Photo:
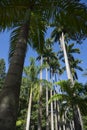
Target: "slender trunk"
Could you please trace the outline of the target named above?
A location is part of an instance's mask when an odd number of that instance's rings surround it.
[[[32,97],[32,87],[31,87],[29,100],[28,106],[27,119],[26,126],[26,130],[29,130],[30,125],[30,121],[31,111]]]
[[[65,62],[67,74],[68,79],[70,79],[73,83],[73,79],[70,69],[70,67],[67,54],[64,41],[64,34],[63,32],[60,38],[60,41],[61,45],[64,55]]]
[[[61,124],[60,113],[59,102],[57,100],[57,105],[58,117],[58,130],[61,130]]]
[[[25,25],[21,27],[21,31],[20,31],[17,44],[15,50],[14,54],[11,61],[7,75],[5,81],[3,89],[1,93],[0,94],[0,130],[15,130],[16,121],[17,117],[17,113],[19,104],[19,98],[21,82],[23,68],[25,56],[27,47],[28,31],[29,24],[23,24]]]
[[[53,112],[53,102],[51,102],[51,130],[54,130],[54,125]],[[52,88],[50,91],[50,99],[52,96]]]
[[[57,113],[57,106],[56,101],[54,101],[54,105],[55,115],[55,130],[58,130],[58,126]],[[55,89],[54,91],[54,96],[55,94]]]
[[[49,112],[48,99],[48,86],[46,86],[46,130],[49,130],[49,120],[48,115],[49,117]],[[46,67],[46,79],[48,82],[48,69]]]
[[[42,130],[42,84],[40,84],[40,91],[39,98],[39,102],[38,115],[38,130]],[[42,69],[40,72],[40,80],[42,80]],[[42,67],[43,60],[42,55],[41,58],[41,65]]]
[[[80,111],[78,106],[73,106],[73,112],[74,122],[75,130],[83,130],[83,125],[81,117]]]
[[[63,130],[65,130],[65,117],[63,113],[62,117],[63,125]]]
[[[51,130],[54,130],[54,125],[53,112],[53,100],[51,103]],[[52,83],[52,74],[50,69],[50,77]],[[50,91],[50,99],[52,96],[52,88]]]
[[[62,34],[60,38],[60,40],[61,46],[63,50],[64,56],[66,67],[67,75],[69,77],[67,78],[71,80],[72,84],[74,84],[74,82],[70,69],[68,58],[65,46],[64,41],[64,34],[62,31]],[[76,107],[76,111],[75,109],[76,112],[74,112],[74,118],[76,118],[78,118],[76,122],[76,119],[75,119],[74,124],[75,122],[75,130],[78,130],[79,127],[79,130],[83,130],[83,127],[82,123],[83,125],[81,118],[81,114],[79,108],[80,107]],[[76,124],[77,121],[77,126]],[[79,111],[78,112],[78,110],[79,110]]]

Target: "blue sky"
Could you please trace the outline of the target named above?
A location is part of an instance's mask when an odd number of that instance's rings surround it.
[[[9,40],[10,32],[3,32],[5,33],[1,33],[0,36],[0,44],[1,42],[0,51],[0,59],[3,58],[4,58],[4,59],[6,63],[6,72],[8,69],[8,64],[9,66],[8,62],[8,58],[9,48],[9,44],[10,38]],[[81,65],[84,70],[87,68],[87,40],[84,40],[82,45],[75,44],[75,47],[79,47],[81,51],[81,52],[80,56],[79,54],[75,55],[75,58],[78,58],[84,61],[82,63]],[[29,57],[31,56],[36,57],[37,54],[36,53],[32,48],[28,47],[28,49],[25,60],[25,65],[28,65],[29,63]],[[79,80],[79,82],[81,82],[85,83],[87,81],[87,77],[84,77],[82,76],[83,72],[79,72],[78,70]],[[62,77],[62,79],[66,79],[67,78],[65,73]],[[55,48],[58,48],[58,45],[56,45]],[[49,34],[48,35],[51,33],[49,32],[48,31]]]
[[[8,69],[8,64],[9,66],[8,62],[8,58],[9,48],[9,44],[10,38],[9,40],[10,34],[10,32],[6,32],[8,31],[1,33],[0,34],[0,45],[1,43],[0,48],[0,59],[3,58],[4,58],[4,59],[6,63],[6,72]],[[80,48],[81,52],[81,54],[80,55],[76,55],[74,56],[80,59],[84,61],[83,62],[81,65],[85,71],[86,67],[87,69],[87,40],[85,40],[82,45],[78,45],[76,44],[75,46]],[[29,47],[28,50],[25,61],[25,65],[28,65],[29,61],[29,57],[32,56],[36,57],[36,52]],[[87,77],[83,77],[81,72],[78,72],[79,78],[79,82],[81,82],[85,83],[87,81]],[[64,77],[63,75],[62,80],[64,78],[65,80],[66,77],[64,73]],[[82,1],[87,3],[87,0],[84,0]],[[50,33],[49,31],[47,35],[47,38]]]

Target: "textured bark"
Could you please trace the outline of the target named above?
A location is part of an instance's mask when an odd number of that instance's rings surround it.
[[[30,27],[26,24],[23,24],[25,25],[21,27],[21,29],[18,41],[16,47],[13,57],[11,61],[7,75],[5,81],[3,89],[1,93],[0,94],[0,130],[15,130],[15,126],[16,122],[17,114],[19,102],[20,87],[21,83],[22,74],[24,62],[26,51],[27,45],[28,31],[28,27]]]

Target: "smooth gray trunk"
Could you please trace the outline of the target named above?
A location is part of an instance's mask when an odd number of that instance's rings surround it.
[[[39,95],[39,99],[38,104],[39,102],[38,115],[38,130],[42,130],[42,98],[41,100],[42,96],[42,84],[40,84],[40,90]],[[40,72],[40,80],[42,80],[42,69]],[[41,55],[41,67],[43,63],[43,57]]]
[[[54,130],[54,119],[53,115],[54,117],[53,108],[53,100],[50,105],[51,111],[51,123],[50,121],[51,125],[51,130]],[[50,69],[50,79],[52,83],[52,76],[51,67]],[[50,93],[50,99],[52,97],[53,93],[51,92],[53,92],[51,88]]]
[[[54,113],[55,121],[55,130],[58,130],[58,124],[57,111],[57,104],[56,103],[58,102],[54,101],[54,105],[55,115]],[[54,91],[54,96],[55,94],[55,89]]]
[[[67,54],[64,41],[64,33],[62,31],[62,34],[60,38],[61,47],[63,51],[64,55],[65,63],[67,75],[68,79],[70,79],[73,83],[73,79],[70,69],[70,67]]]
[[[48,86],[46,86],[46,130],[49,130],[49,116],[48,118],[49,114],[49,110],[48,99]],[[48,82],[48,69],[46,67],[46,79]]]
[[[62,34],[60,38],[61,48],[62,48],[64,55],[64,59],[65,59],[65,65],[66,65],[67,77],[68,77],[68,79],[70,79],[73,85],[74,84],[74,81],[70,70],[69,61],[68,60],[67,52],[66,52],[65,43],[64,43],[64,33],[62,32]],[[82,125],[83,124],[81,119],[81,113],[80,113],[79,107],[76,107],[76,110],[74,109],[75,111],[74,111],[74,120],[75,120],[74,123],[75,124],[75,130],[83,130],[83,125]],[[76,112],[75,112],[76,111]]]
[[[32,98],[32,89],[31,87],[29,100],[28,107],[27,117],[26,126],[26,130],[29,130],[30,126],[30,120],[31,114],[31,110]]]
[[[54,130],[54,120],[53,115],[54,117],[53,110],[53,102],[51,102],[51,130]],[[50,91],[50,99],[52,96],[52,88]]]
[[[58,101],[57,100],[57,105],[58,117],[58,127],[59,125],[58,130],[61,130],[60,119],[61,121],[60,116],[60,110]]]
[[[63,113],[62,117],[63,125],[63,130],[67,129],[65,127],[65,117]]]

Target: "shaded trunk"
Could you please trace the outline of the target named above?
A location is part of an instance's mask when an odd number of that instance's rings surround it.
[[[21,82],[23,68],[24,62],[26,51],[27,45],[28,33],[28,29],[29,25],[27,24],[23,24],[25,25],[21,27],[21,31],[20,31],[17,44],[15,50],[14,54],[11,61],[7,75],[5,81],[3,89],[1,93],[0,94],[0,130],[15,130],[16,121],[17,117],[18,108],[19,104],[19,98]]]
[[[42,130],[42,84],[40,84],[40,89],[39,100],[38,103],[39,105],[38,108],[39,106],[38,111],[38,130]],[[42,81],[42,69],[40,72],[40,78]],[[42,65],[43,59],[41,55],[41,67]]]
[[[49,130],[49,118],[48,115],[49,117],[49,112],[48,99],[48,86],[46,86],[46,130]],[[48,69],[46,67],[46,79],[48,82]]]
[[[78,106],[73,106],[73,112],[74,124],[75,130],[83,130],[83,123],[81,118],[81,114]]]
[[[31,110],[32,98],[32,89],[31,87],[29,100],[28,106],[27,119],[26,126],[26,130],[29,130],[30,126],[30,122]]]

